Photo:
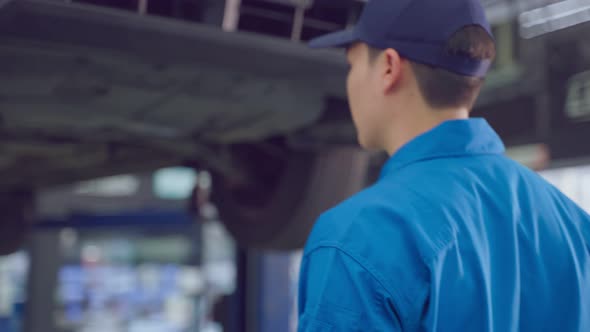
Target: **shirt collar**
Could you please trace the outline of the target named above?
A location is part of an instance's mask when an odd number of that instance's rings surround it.
[[[424,160],[441,158],[483,154],[501,154],[505,152],[505,147],[501,140],[494,130],[490,126],[487,121],[481,118],[475,118],[463,120],[452,120],[444,122],[436,127],[425,133],[418,136],[406,144],[395,153],[387,162],[383,168],[381,174],[381,178],[387,174],[393,172],[413,163]]]

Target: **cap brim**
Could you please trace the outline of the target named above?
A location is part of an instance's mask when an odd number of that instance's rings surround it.
[[[309,47],[314,48],[341,48],[346,47],[358,41],[355,30],[345,30],[332,33],[313,39],[308,43]]]

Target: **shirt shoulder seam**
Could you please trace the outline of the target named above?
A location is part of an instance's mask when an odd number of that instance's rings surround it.
[[[368,272],[371,276],[379,285],[391,298],[394,301],[395,307],[403,320],[407,322],[407,316],[404,308],[410,304],[404,295],[393,289],[388,288],[383,280],[371,265],[350,252],[339,245],[335,243],[323,243],[315,246],[302,257],[302,261],[308,258],[312,254],[323,249],[334,249],[342,253],[351,259],[363,269]],[[398,301],[402,301],[404,303],[398,303]],[[406,305],[401,307],[400,304]]]

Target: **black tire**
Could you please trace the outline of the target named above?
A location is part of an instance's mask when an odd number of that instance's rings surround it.
[[[240,246],[249,248],[283,250],[292,250],[302,248],[317,217],[323,212],[366,186],[370,157],[368,153],[352,147],[339,147],[318,153],[292,152],[269,196],[267,186],[261,186],[250,191],[250,195],[259,195],[267,197],[264,204],[253,204],[238,199],[231,187],[223,178],[214,177],[212,199],[218,208],[221,219]]]
[[[18,251],[23,247],[25,243],[32,224],[32,219],[34,204],[34,197],[32,192],[27,190],[20,191],[2,192],[0,194],[0,256],[8,255]]]

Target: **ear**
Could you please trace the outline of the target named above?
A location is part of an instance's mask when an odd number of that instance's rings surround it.
[[[382,87],[384,93],[388,93],[392,91],[399,82],[401,78],[402,74],[402,60],[399,54],[396,50],[390,48],[385,50],[383,54],[385,62],[385,66],[382,77],[383,83]]]

